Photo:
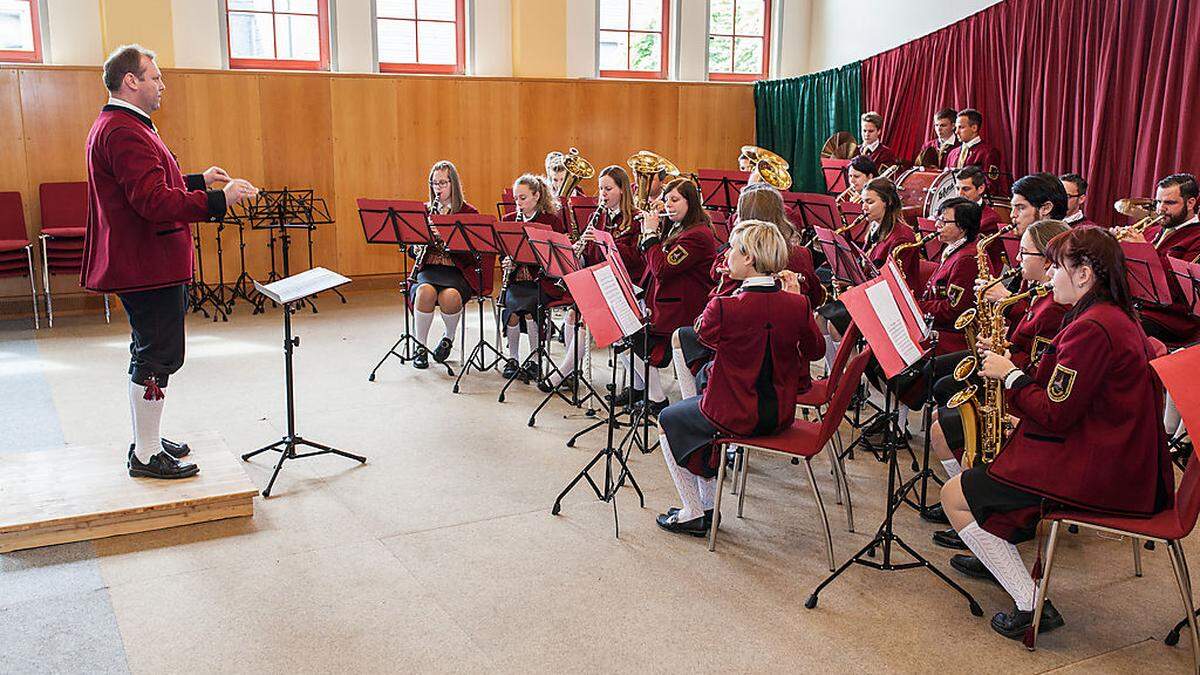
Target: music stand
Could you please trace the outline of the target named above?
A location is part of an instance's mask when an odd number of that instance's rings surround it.
[[[816,231],[817,240],[830,265],[833,279],[842,281],[851,287],[860,285],[877,275],[877,271],[866,256],[854,242],[828,228],[818,227]]]
[[[592,224],[592,219],[598,215],[598,198],[587,196],[574,196],[566,198],[573,220],[579,227],[580,234],[588,224]]]
[[[514,194],[511,188],[505,188],[502,192],[501,199],[496,203],[497,213],[497,218],[503,220],[506,213],[512,213],[517,211]]]
[[[498,221],[495,225],[496,243],[505,257],[511,258],[514,264],[539,265],[526,234],[526,223],[519,221]],[[504,402],[507,390],[516,379],[528,381],[523,367],[519,367],[512,377],[507,379],[498,396],[498,402]],[[543,348],[549,336],[539,340],[539,351]],[[540,304],[535,309],[535,315],[542,315],[542,308]],[[512,272],[504,272],[504,278],[515,272],[515,268]],[[502,293],[498,299],[499,303],[505,301]]]
[[[843,227],[847,226],[859,219],[863,212],[861,203],[849,202],[837,202],[837,206],[841,221]],[[849,228],[846,233],[849,239],[859,242],[866,242],[866,234],[869,224],[865,218],[855,225]]]
[[[408,247],[414,245],[429,245],[437,241],[427,223],[425,205],[420,201],[359,198],[356,202],[366,242],[370,244],[396,246],[401,253],[403,264],[403,280],[401,284],[401,291],[404,297],[404,332],[377,363],[369,374],[368,381],[375,381],[377,370],[390,358],[394,356],[403,364],[413,358],[412,348],[414,344],[429,351],[427,347],[411,334],[411,313],[412,309]],[[449,365],[443,363],[450,375],[454,374]]]
[[[257,291],[282,307],[284,320],[285,393],[287,432],[279,441],[242,455],[244,462],[263,452],[272,451],[280,452],[280,457],[262,494],[268,498],[285,460],[329,454],[337,455],[365,463],[367,458],[303,438],[296,433],[294,390],[293,350],[300,345],[299,337],[293,337],[291,315],[299,309],[299,303],[317,293],[333,289],[351,280],[320,266],[290,277],[286,277],[266,285],[254,282]],[[296,453],[297,446],[315,448],[311,452]]]
[[[723,246],[727,244],[731,233],[731,226],[729,213],[722,211],[708,211],[715,236],[719,245]]]
[[[255,199],[244,206],[243,216],[253,230],[267,230],[270,236],[268,245],[271,255],[271,270],[268,276],[268,283],[281,278],[276,262],[276,240],[281,241],[282,277],[290,276],[290,250],[292,230],[305,230],[308,238],[309,268],[313,267],[312,233],[318,225],[334,223],[324,199],[316,196],[313,189],[297,189],[285,187],[279,190],[260,190]],[[261,313],[270,299],[259,293],[253,314]],[[303,305],[308,305],[315,314],[318,310],[313,298],[307,297],[298,301]],[[345,304],[346,298],[335,288],[331,289]]]
[[[215,323],[218,319],[227,322],[229,309],[232,299],[227,299],[223,271],[222,232],[225,226],[224,222],[218,221],[214,230],[217,257],[218,277],[217,285],[206,283],[203,258],[202,223],[194,223],[193,233],[196,267],[195,278],[187,285],[191,296],[189,304],[193,313],[200,312],[208,319],[209,313],[204,307],[207,303],[212,305],[213,313],[211,318]]]
[[[848,186],[847,168],[852,160],[846,159],[820,158],[821,168],[827,193],[831,195],[835,195],[844,191]]]
[[[731,212],[736,210],[741,191],[748,183],[750,174],[746,172],[709,169],[698,169],[697,177],[703,205],[707,209]]]
[[[1124,241],[1120,243],[1126,260],[1126,275],[1135,304],[1139,306],[1146,304],[1165,306],[1170,305],[1172,301],[1171,292],[1161,258],[1157,250],[1148,242],[1134,242]]]

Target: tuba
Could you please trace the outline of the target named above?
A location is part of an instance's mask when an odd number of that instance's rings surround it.
[[[741,147],[741,154],[754,163],[755,169],[766,183],[781,191],[787,190],[792,184],[792,179],[789,173],[789,163],[781,156],[764,148],[752,145],[746,145]]]
[[[565,206],[564,220],[567,224],[572,242],[578,240],[580,233],[569,205],[569,198],[582,181],[590,179],[595,175],[594,167],[590,162],[581,156],[576,148],[571,147],[568,152],[563,158],[563,165],[566,171],[566,175],[559,189],[557,197],[562,201]]]

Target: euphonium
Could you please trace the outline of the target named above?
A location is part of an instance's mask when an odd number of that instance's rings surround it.
[[[651,201],[650,189],[655,177],[661,172],[665,172],[668,177],[676,177],[680,175],[680,171],[675,164],[658,154],[648,150],[641,150],[628,158],[627,163],[633,173],[636,190],[633,196],[636,209],[640,211],[647,210]]]
[[[787,190],[792,184],[792,179],[788,171],[790,167],[788,162],[778,154],[757,146],[747,145],[741,147],[741,154],[754,162],[756,169],[764,182],[781,191]]]
[[[576,148],[571,147],[563,159],[566,175],[558,191],[558,198],[563,201],[566,212],[564,216],[569,229],[569,235],[572,242],[578,240],[580,234],[567,200],[582,181],[590,179],[594,176],[595,172],[593,165],[587,160],[581,156]]]

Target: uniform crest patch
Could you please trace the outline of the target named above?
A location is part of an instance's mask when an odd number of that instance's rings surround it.
[[[1047,385],[1047,393],[1050,400],[1056,403],[1060,403],[1066,400],[1070,396],[1077,373],[1078,372],[1066,367],[1061,364],[1057,364]]]
[[[946,291],[946,294],[952,305],[958,305],[963,296],[964,290],[963,288],[953,284],[949,284]]]
[[[1042,356],[1048,351],[1052,344],[1052,340],[1039,336],[1034,336],[1031,352],[1031,365],[1037,366]]]
[[[679,265],[688,255],[688,251],[681,245],[677,245],[668,252],[667,258],[667,262],[672,265]]]

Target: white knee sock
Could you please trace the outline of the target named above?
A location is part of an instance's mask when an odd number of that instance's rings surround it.
[[[457,312],[450,314],[443,312],[442,316],[444,324],[444,338],[448,339],[452,342],[455,340],[464,311],[461,309]]]
[[[697,477],[699,497],[703,511],[711,510],[714,508],[716,488],[716,477],[709,478]]]
[[[641,359],[628,351],[624,356],[624,361],[627,369],[630,373],[632,377],[633,388],[637,390],[644,390],[646,386],[643,371],[644,365]]]
[[[417,339],[423,344],[427,344],[428,335],[433,321],[434,316],[434,312],[424,312],[414,308],[413,312]]]
[[[959,461],[953,458],[941,460],[942,465],[947,474],[948,479],[962,473],[962,467]]]
[[[582,350],[577,349],[576,330],[575,325],[565,320],[563,329],[565,338],[564,342],[565,348],[565,354],[563,360],[558,366],[561,376],[555,384],[562,381],[575,370],[580,357],[578,352]],[[582,329],[580,332],[582,337]]]
[[[666,396],[663,390],[661,380],[661,376],[658,369],[651,367],[649,373],[649,399],[656,402],[665,400]]]
[[[900,431],[904,432],[908,430],[910,409],[907,405],[900,403],[898,407],[898,423]]]
[[[146,394],[147,387],[130,382],[129,387],[129,396],[131,407],[135,440],[134,454],[143,464],[148,462],[152,456],[162,450],[161,443],[160,424],[165,398],[156,398],[152,396],[148,401]],[[157,391],[158,387],[154,387],[152,391]]]
[[[672,350],[673,354],[672,362],[681,393],[681,397],[684,399],[697,395],[696,388],[695,379],[687,365],[681,349],[676,348]]]
[[[519,352],[520,326],[506,326],[506,334],[508,353],[510,359],[518,360]]]
[[[540,344],[540,334],[538,325],[530,319],[527,323],[527,335],[531,353],[539,348]]]
[[[825,336],[826,344],[825,360],[827,372],[831,371],[836,355],[836,353],[840,345],[840,341],[836,340],[829,336]]]
[[[661,448],[669,471],[676,486],[683,504],[681,509],[676,516],[677,522],[686,522],[703,516],[703,508],[699,491],[699,478],[686,469],[678,465],[669,447],[665,433],[659,433],[659,439]]]
[[[1021,559],[1016,546],[980,528],[974,520],[959,532],[960,538],[995,577],[1013,599],[1019,611],[1032,611],[1035,597],[1035,585],[1030,573]]]

